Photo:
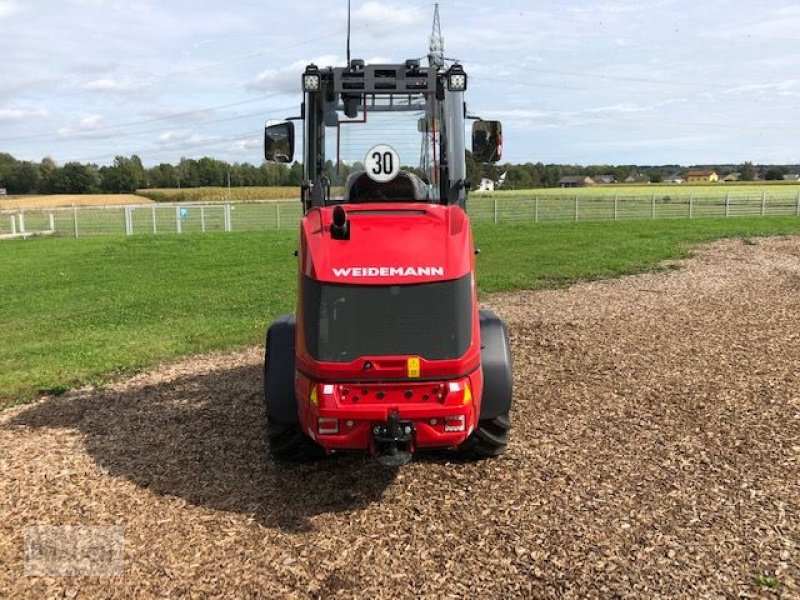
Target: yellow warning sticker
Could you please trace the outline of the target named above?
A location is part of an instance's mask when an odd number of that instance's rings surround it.
[[[420,378],[420,360],[417,356],[413,358],[408,358],[407,363],[407,378]]]

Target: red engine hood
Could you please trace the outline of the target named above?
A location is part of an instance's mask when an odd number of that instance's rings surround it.
[[[473,270],[473,245],[467,216],[460,207],[410,203],[344,204],[350,224],[350,240],[335,240],[331,234],[333,207],[311,209],[302,220],[301,264],[302,272],[312,279],[332,283],[371,285],[411,284],[460,278]]]

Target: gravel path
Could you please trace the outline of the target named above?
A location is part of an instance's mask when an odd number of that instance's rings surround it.
[[[280,467],[265,459],[259,350],[187,360],[103,389],[79,391],[0,414],[0,597],[127,597],[428,596],[601,598],[624,597],[800,597],[800,237],[755,241],[723,241],[704,248],[678,269],[552,291],[497,295],[487,300],[511,325],[517,383],[512,447],[503,459],[465,464],[447,456],[425,457],[394,474],[356,456],[300,467]],[[34,524],[121,525],[125,541],[125,576],[107,578],[37,578],[23,576],[23,526]]]

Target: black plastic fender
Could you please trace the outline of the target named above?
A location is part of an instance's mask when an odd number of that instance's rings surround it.
[[[502,415],[507,415],[511,407],[513,392],[512,360],[507,330],[502,320],[492,312],[487,310],[480,310],[481,359],[483,374],[483,393],[481,401],[481,407],[480,420],[493,419]]]
[[[272,323],[267,332],[265,352],[264,375],[264,386],[267,418],[286,423],[299,423],[299,418],[294,386],[295,366],[295,315],[287,314],[279,317]]]

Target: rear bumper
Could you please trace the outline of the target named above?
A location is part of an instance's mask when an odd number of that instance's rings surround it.
[[[392,412],[405,424],[411,427],[412,449],[454,447],[464,443],[476,426],[479,410],[473,395],[470,377],[446,381],[428,382],[329,384],[309,381],[300,375],[297,382],[297,393],[300,421],[307,434],[328,451],[347,450],[374,451],[374,435],[377,427],[384,425]]]

